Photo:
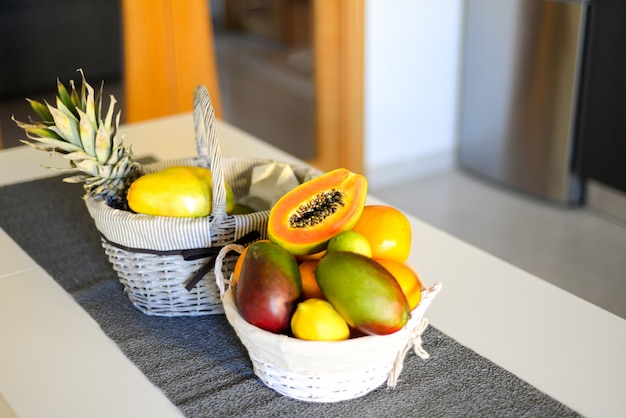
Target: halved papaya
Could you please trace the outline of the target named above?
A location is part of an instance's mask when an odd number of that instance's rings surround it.
[[[304,255],[317,253],[325,249],[329,240],[340,232],[351,229],[356,223],[362,214],[367,194],[367,182],[366,177],[343,168],[339,168],[326,173],[304,183],[285,194],[271,209],[268,221],[268,239],[296,255]]]

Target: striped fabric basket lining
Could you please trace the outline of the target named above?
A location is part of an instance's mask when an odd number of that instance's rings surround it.
[[[142,215],[109,207],[104,200],[91,196],[86,199],[86,205],[102,237],[102,245],[128,296],[134,305],[146,314],[166,316],[191,316],[224,313],[212,266],[219,251],[223,246],[236,242],[245,244],[252,240],[266,238],[266,233],[269,210],[250,214],[236,215],[226,215],[225,181],[230,185],[237,200],[249,193],[253,167],[273,162],[265,159],[231,157],[223,158],[220,152],[212,105],[206,87],[200,86],[196,91],[194,102],[194,116],[198,157],[153,163],[140,167],[143,173],[155,172],[176,165],[193,165],[211,167],[213,187],[212,213],[206,218],[180,218]],[[224,261],[224,271],[232,271],[237,257],[231,254]],[[291,166],[301,182],[308,174],[307,168]]]

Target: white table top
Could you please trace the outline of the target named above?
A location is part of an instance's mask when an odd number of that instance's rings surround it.
[[[443,289],[426,314],[431,323],[446,334],[586,416],[623,416],[626,406],[626,321],[410,216],[413,232],[413,245],[409,263],[417,268],[427,283],[443,282]],[[173,417],[181,414],[159,390],[154,386],[101,330],[98,325],[64,290],[0,229],[0,416],[23,417],[61,416],[65,417],[130,416]],[[165,160],[196,155],[191,113],[158,120],[122,126],[126,141],[138,157],[150,155]],[[63,167],[66,160],[24,147],[0,150],[0,186],[58,174],[40,165]],[[221,121],[218,130],[223,154],[272,158],[282,161],[300,162],[294,158]],[[380,202],[371,196],[368,203]]]

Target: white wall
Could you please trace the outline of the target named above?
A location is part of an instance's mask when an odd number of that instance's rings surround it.
[[[457,106],[463,0],[365,0],[365,58],[364,139],[365,169],[369,179],[375,185],[417,175],[422,172],[425,164],[433,167],[452,164],[456,145],[455,130]]]

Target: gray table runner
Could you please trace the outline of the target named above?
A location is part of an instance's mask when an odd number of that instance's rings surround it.
[[[188,417],[260,416],[379,417],[424,416],[432,417],[447,416],[578,416],[578,414],[507,371],[458,343],[432,326],[423,334],[423,346],[432,356],[426,361],[409,352],[397,387],[393,390],[382,387],[362,398],[330,404],[307,403],[287,398],[264,386],[254,375],[246,352],[223,315],[188,318],[167,318],[147,316],[134,308],[123,292],[100,244],[99,235],[81,199],[82,186],[63,183],[60,176],[46,179],[0,187],[0,226],[96,320],[102,329],[155,385],[161,388],[169,399]]]

